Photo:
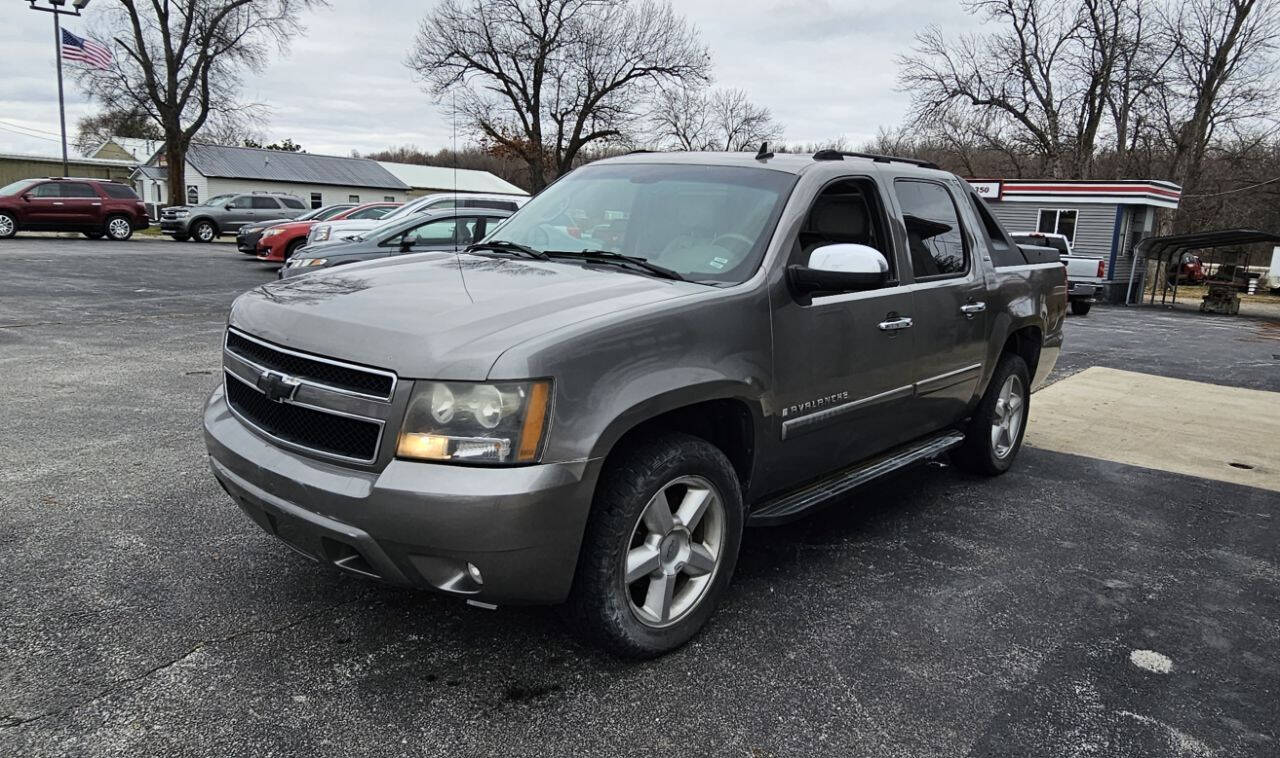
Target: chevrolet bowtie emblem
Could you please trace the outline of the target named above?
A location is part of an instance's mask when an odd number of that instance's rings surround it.
[[[261,373],[256,380],[256,387],[273,401],[280,402],[287,399],[292,399],[301,381],[281,373],[267,370]]]

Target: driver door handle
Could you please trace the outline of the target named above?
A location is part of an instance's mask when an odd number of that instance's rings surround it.
[[[913,326],[913,319],[906,317],[900,317],[884,321],[878,323],[878,328],[883,331],[894,331],[906,329]]]
[[[978,313],[984,312],[986,309],[986,303],[981,301],[967,303],[961,306],[960,309],[965,316],[969,318]]]

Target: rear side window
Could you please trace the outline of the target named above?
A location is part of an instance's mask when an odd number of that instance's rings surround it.
[[[279,209],[279,204],[274,198],[259,196],[255,196],[251,198],[251,207],[254,209]]]
[[[967,269],[967,251],[963,232],[956,207],[950,194],[943,185],[928,181],[900,179],[895,181],[895,189],[908,235],[908,244],[915,279],[962,275]]]
[[[65,182],[60,184],[61,188],[61,196],[67,198],[98,198],[99,196],[92,186],[86,183],[76,182]]]
[[[1026,261],[1019,248],[1008,237],[982,199],[975,193],[968,193],[974,210],[980,222],[981,237],[985,240],[991,255],[994,265],[998,267],[1024,265]]]
[[[292,197],[280,198],[285,207],[292,209],[306,209],[307,206],[300,200]]]
[[[133,189],[125,185],[108,183],[100,185],[108,197],[119,199],[130,199],[135,200],[139,199]]]

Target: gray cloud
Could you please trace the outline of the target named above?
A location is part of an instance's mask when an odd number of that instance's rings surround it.
[[[955,0],[864,0],[677,0],[676,7],[698,26],[713,55],[717,86],[741,87],[785,124],[788,142],[810,142],[844,136],[856,142],[903,118],[908,96],[895,90],[894,56],[908,50],[915,32],[932,23],[956,31],[976,28]],[[272,140],[290,137],[313,152],[344,154],[411,142],[433,150],[450,144],[451,125],[443,111],[422,92],[402,62],[420,19],[431,5],[410,0],[386,0],[376,3],[336,1],[334,7],[311,14],[288,54],[273,62],[265,72],[245,77],[244,98],[268,107],[267,134]],[[11,7],[0,30],[0,48],[8,75],[0,81],[0,121],[18,124],[56,141],[57,116],[52,37],[48,15]],[[56,153],[56,142],[19,135],[0,122],[0,151]],[[68,126],[74,132],[75,119],[93,109],[71,81],[67,81]],[[82,33],[86,23],[72,18],[67,28]]]

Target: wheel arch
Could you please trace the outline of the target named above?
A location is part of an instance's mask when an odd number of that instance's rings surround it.
[[[610,457],[625,449],[630,441],[672,432],[685,433],[707,441],[723,452],[733,466],[743,492],[747,491],[752,478],[763,417],[758,400],[742,391],[748,388],[735,382],[716,382],[698,386],[674,389],[635,403],[614,418],[597,439],[591,457],[605,459],[606,466]]]

